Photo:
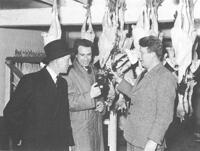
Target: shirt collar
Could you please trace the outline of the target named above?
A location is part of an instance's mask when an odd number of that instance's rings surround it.
[[[90,63],[88,67],[85,67],[80,64],[79,61],[77,60],[77,58],[74,60],[74,65],[79,67],[78,67],[81,71],[84,71],[88,73],[91,73],[91,64]],[[90,71],[89,70],[90,70]],[[89,71],[89,72],[88,72]]]
[[[48,66],[46,66],[46,68],[52,78],[55,83],[56,83],[57,79],[57,74]]]

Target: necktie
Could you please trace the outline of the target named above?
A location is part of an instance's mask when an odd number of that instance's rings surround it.
[[[147,70],[146,70],[142,72],[140,77],[138,81],[138,83],[143,79],[145,74],[146,74]]]
[[[59,75],[55,78],[57,78],[56,83],[57,98],[57,103],[55,105],[55,109],[53,117],[56,118],[57,118],[57,115],[59,115],[60,108],[62,104],[61,105],[62,101],[61,100],[63,96],[62,95],[62,85],[61,87],[62,83],[62,79],[60,78],[63,78]]]
[[[86,70],[87,68],[87,73],[90,74],[91,74],[92,71],[90,66],[85,66]]]
[[[59,88],[61,84],[61,80],[62,82],[61,77],[59,74],[56,78],[57,78],[56,83],[56,87]]]

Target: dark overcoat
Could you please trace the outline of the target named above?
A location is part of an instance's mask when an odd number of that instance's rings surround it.
[[[18,140],[22,140],[22,144],[21,146],[22,150],[46,151],[46,150],[50,151],[56,150],[54,151],[62,150],[74,144],[73,140],[71,126],[70,124],[69,107],[67,89],[67,84],[65,80],[61,78],[61,83],[59,91],[50,75],[46,68],[44,68],[38,72],[28,74],[22,77],[16,89],[7,105],[4,110],[4,116],[10,134],[13,139]]]

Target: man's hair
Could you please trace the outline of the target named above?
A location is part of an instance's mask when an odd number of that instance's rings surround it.
[[[163,55],[163,47],[162,43],[160,39],[154,36],[146,36],[148,37],[144,37],[139,40],[139,45],[142,47],[147,47],[149,52],[155,52],[155,53],[159,59],[162,59]]]
[[[77,54],[78,52],[78,50],[79,46],[90,47],[92,50],[93,48],[93,43],[90,41],[86,39],[77,39],[74,44],[73,50],[74,48],[74,53]]]

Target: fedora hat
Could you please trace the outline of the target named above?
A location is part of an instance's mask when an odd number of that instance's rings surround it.
[[[45,45],[44,49],[46,56],[42,61],[46,64],[53,60],[63,57],[67,55],[71,55],[73,51],[71,50],[73,49],[69,49],[65,41],[61,39],[57,39],[59,40],[55,40],[51,42],[46,45]]]

